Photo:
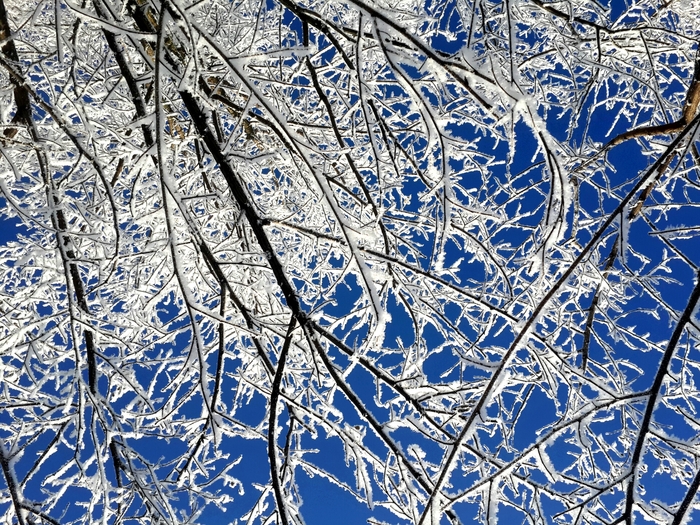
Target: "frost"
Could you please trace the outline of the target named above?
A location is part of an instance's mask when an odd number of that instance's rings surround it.
[[[657,523],[688,520],[698,476],[697,430],[700,393],[697,318],[698,155],[694,148],[700,80],[697,2],[613,5],[547,2],[304,1],[246,2],[171,0],[0,2],[0,195],[4,232],[0,230],[0,345],[3,523],[184,523],[299,524],[313,519],[315,497],[331,484],[344,499],[341,510],[358,521],[417,524],[576,521],[634,521],[627,508]]]

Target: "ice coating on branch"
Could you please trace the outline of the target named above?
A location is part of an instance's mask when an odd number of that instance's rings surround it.
[[[97,1],[87,4],[0,0],[0,186],[7,219],[26,225],[19,239],[0,247],[0,349],[3,386],[0,426],[4,444],[5,522],[156,523],[234,522],[296,524],[314,520],[313,496],[331,485],[341,489],[342,509],[358,522],[414,524],[567,521],[634,521],[640,512],[657,523],[688,520],[696,483],[697,337],[689,301],[695,281],[698,169],[693,143],[697,120],[669,127],[695,98],[699,7],[692,3],[614,3],[384,1],[156,2],[151,0]],[[669,356],[660,387],[655,385],[661,355]],[[605,150],[600,143],[623,136]]]

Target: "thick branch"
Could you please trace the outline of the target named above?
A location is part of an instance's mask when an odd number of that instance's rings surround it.
[[[695,61],[694,68],[694,74],[687,92],[681,118],[674,122],[660,125],[646,126],[624,132],[613,139],[602,150],[609,149],[629,139],[643,137],[674,133],[680,131],[686,127],[695,116],[700,102],[700,52],[698,52],[698,56]]]
[[[281,384],[289,348],[291,344],[293,332],[296,326],[296,320],[293,316],[290,321],[287,333],[280,353],[271,391],[269,405],[268,432],[268,456],[270,464],[271,477],[278,513],[283,525],[288,525],[289,521],[288,512],[285,498],[282,492],[280,473],[280,469],[278,465],[277,445],[276,441],[277,409],[280,393]]]
[[[0,463],[5,481],[9,490],[15,512],[19,525],[25,525],[24,515],[22,511],[23,508],[22,501],[15,475],[6,452],[4,445],[0,445]],[[0,1],[0,6],[2,6],[2,1]],[[2,16],[2,12],[0,12],[0,16]]]

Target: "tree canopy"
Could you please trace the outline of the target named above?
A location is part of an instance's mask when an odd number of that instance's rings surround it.
[[[0,0],[0,197],[4,203],[0,252],[0,508],[4,522],[22,525],[231,523],[292,525],[322,523],[319,494],[338,494],[337,522],[437,525],[474,523],[589,524],[689,523],[700,484],[700,326],[697,319],[700,218],[700,57],[700,3],[689,0],[516,0]]]

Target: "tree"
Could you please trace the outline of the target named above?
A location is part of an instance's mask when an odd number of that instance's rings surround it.
[[[689,2],[414,1],[152,0],[0,1],[0,181],[6,226],[17,238],[1,248],[2,384],[0,423],[4,523],[30,524],[215,522],[299,524],[310,521],[310,478],[348,491],[373,523],[688,523],[700,484],[700,329],[697,318],[700,215],[698,134],[700,5]]]

